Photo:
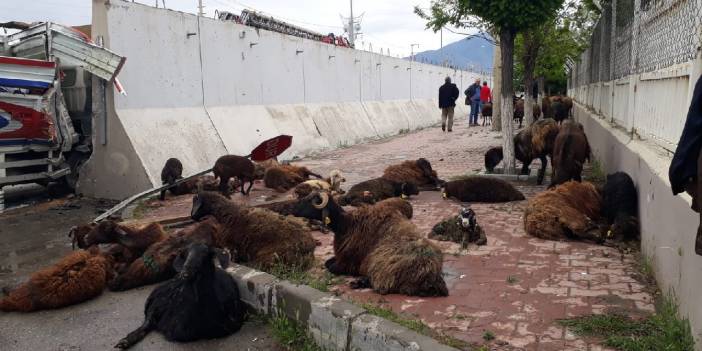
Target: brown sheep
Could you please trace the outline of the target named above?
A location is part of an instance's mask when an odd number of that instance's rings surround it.
[[[182,178],[183,167],[181,162],[176,158],[169,158],[163,168],[161,172],[161,176],[162,184],[166,184],[173,185],[177,179]],[[163,201],[165,197],[166,190],[162,190],[160,194],[160,200]]]
[[[9,292],[9,295],[0,300],[0,310],[7,311],[29,312],[38,310],[58,308],[82,302],[93,298],[101,294],[107,282],[112,276],[112,259],[108,255],[102,254],[97,247],[93,247],[89,251],[83,250],[71,252],[55,264],[32,274],[29,280]]]
[[[554,117],[554,112],[551,105],[552,100],[548,97],[543,97],[542,99],[542,103],[541,107],[543,112],[544,118],[548,118],[553,119]]]
[[[422,190],[436,190],[439,186],[441,182],[437,174],[433,169],[429,161],[423,158],[421,158],[415,161],[405,161],[399,164],[390,166],[385,169],[382,178],[384,178],[399,183],[413,183]]]
[[[471,176],[463,179],[446,182],[442,187],[442,196],[446,199],[451,198],[455,198],[463,202],[475,202],[496,203],[516,201],[520,201],[525,199],[524,195],[508,182],[494,177],[475,176]]]
[[[308,180],[311,175],[321,180],[321,176],[312,172],[305,167],[301,167],[289,165],[281,165],[283,166],[272,167],[266,170],[263,180],[266,187],[273,189],[279,192],[285,192],[299,184],[307,180]]]
[[[532,236],[544,239],[553,240],[576,239],[587,239],[602,243],[603,238],[596,222],[600,217],[601,198],[595,186],[587,182],[575,182],[571,181],[560,185],[554,188],[543,192],[530,199],[525,210],[524,223],[526,233]]]
[[[398,197],[393,197],[378,202],[373,205],[375,210],[380,211],[388,211],[385,209],[394,209],[400,212],[404,216],[408,219],[411,219],[413,216],[413,208],[410,202]]]
[[[361,182],[351,187],[347,193],[341,199],[340,205],[347,205],[358,206],[364,203],[374,203],[381,200],[393,197],[398,197],[407,198],[413,195],[419,194],[419,190],[416,184],[412,182],[397,182],[382,177],[376,178]]]
[[[166,239],[166,234],[161,225],[157,223],[151,223],[140,228],[136,228],[118,223],[112,220],[106,220],[97,224],[92,224],[72,228],[68,236],[73,236],[73,240],[79,247],[84,249],[93,245],[114,243],[122,245],[131,250],[139,257],[151,244]],[[86,227],[90,229],[86,233]]]
[[[569,120],[563,123],[555,140],[553,155],[553,167],[554,173],[549,188],[553,187],[571,180],[581,181],[581,177],[583,166],[586,160],[590,160],[590,147],[582,125],[574,121]]]
[[[395,207],[384,205],[364,206],[350,213],[346,212],[327,193],[314,193],[304,199],[305,205],[297,215],[308,218],[322,220],[328,223],[334,234],[334,257],[324,264],[331,273],[365,277],[372,288],[381,294],[398,293],[416,296],[448,296],[448,290],[442,276],[442,268],[443,256],[439,248],[420,236],[417,228]]]
[[[212,216],[173,234],[166,239],[154,244],[145,251],[143,255],[130,264],[124,271],[107,284],[111,291],[122,291],[170,279],[175,273],[172,266],[176,257],[188,248],[191,243],[201,243],[209,245],[217,244],[221,230],[219,223]]]
[[[190,215],[195,221],[207,215],[212,215],[222,224],[223,230],[219,246],[230,250],[236,262],[248,263],[267,271],[275,265],[280,264],[304,268],[313,262],[316,243],[301,221],[294,218],[282,216],[274,212],[264,209],[244,206],[228,201],[223,197],[213,192],[202,192],[193,197],[193,207]]]
[[[492,118],[493,112],[492,103],[484,103],[482,107],[481,112],[483,119],[482,126],[489,125],[493,124],[492,123]]]
[[[256,178],[255,171],[255,166],[253,162],[246,157],[235,155],[227,155],[219,157],[213,167],[213,171],[215,178],[218,178],[220,182],[220,192],[228,198],[230,197],[228,188],[229,184],[229,179],[235,177],[239,180],[241,188],[241,193],[244,195],[248,195]],[[244,183],[248,181],[249,185],[246,191],[244,191]]]
[[[216,191],[220,189],[219,181],[213,175],[204,175],[195,177],[176,185],[169,189],[170,193],[176,196],[190,194],[195,194],[198,190],[211,191]],[[240,179],[230,178],[227,191],[230,192],[240,187]]]

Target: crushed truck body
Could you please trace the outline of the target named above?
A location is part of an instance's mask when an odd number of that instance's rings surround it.
[[[92,153],[92,124],[94,109],[91,93],[93,82],[101,84],[112,82],[121,90],[116,77],[125,61],[124,58],[97,45],[85,34],[73,28],[51,23],[41,23],[9,35],[0,36],[0,212],[4,207],[2,187],[15,184],[32,183],[47,185],[52,182],[62,182],[71,189],[75,189],[79,169]]]

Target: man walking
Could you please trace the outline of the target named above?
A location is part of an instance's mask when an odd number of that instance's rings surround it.
[[[467,99],[470,103],[471,109],[469,119],[469,126],[477,125],[478,116],[480,108],[481,94],[480,79],[476,79],[475,81],[465,92]]]
[[[460,93],[456,85],[452,83],[450,77],[445,77],[445,84],[439,88],[439,107],[442,111],[442,131],[446,131],[447,123],[448,118],[448,132],[452,132],[453,121],[455,104],[456,99],[459,97]]]

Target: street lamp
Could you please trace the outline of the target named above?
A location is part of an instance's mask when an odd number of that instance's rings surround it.
[[[412,62],[414,59],[414,54],[413,50],[414,46],[420,47],[419,46],[419,44],[415,44],[417,43],[413,44],[410,44],[411,49],[410,62],[410,71],[409,80],[410,82],[409,87],[409,91],[410,101],[412,101],[412,71],[411,66],[412,68]]]

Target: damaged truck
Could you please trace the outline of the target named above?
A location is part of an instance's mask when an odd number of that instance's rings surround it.
[[[26,26],[11,34],[0,34],[0,212],[4,207],[3,188],[11,185],[33,183],[47,186],[51,183],[59,183],[71,190],[75,190],[81,165],[90,157],[92,150],[92,125],[98,114],[104,112],[104,106],[99,106],[100,101],[93,101],[93,85],[115,84],[118,91],[124,92],[116,77],[126,59],[91,41],[89,34],[76,28],[50,23],[41,23]]]

